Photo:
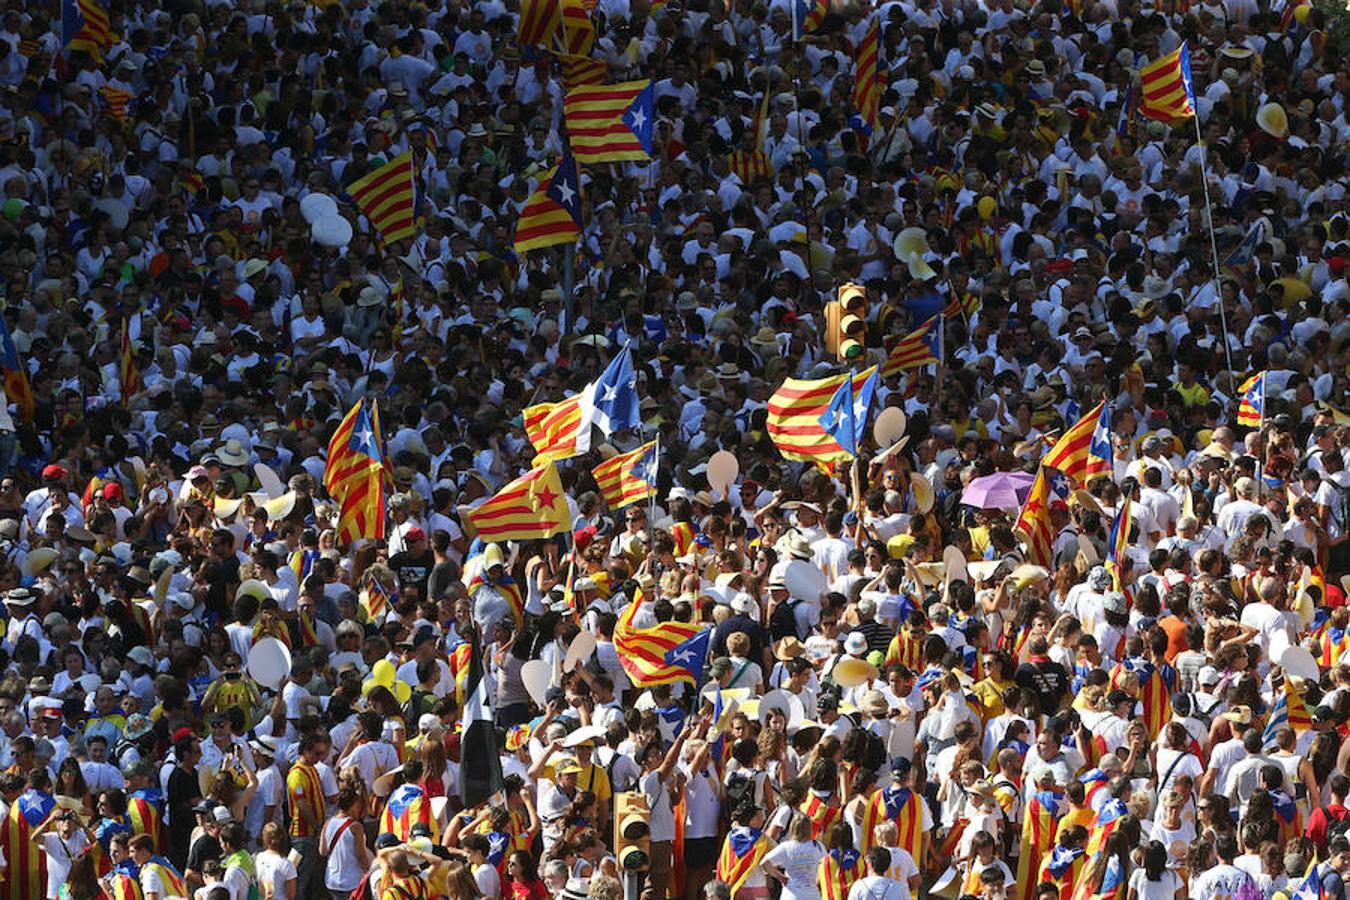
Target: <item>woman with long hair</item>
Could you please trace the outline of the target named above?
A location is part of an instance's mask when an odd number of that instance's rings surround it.
[[[549,900],[549,892],[543,881],[539,878],[533,857],[529,852],[521,850],[511,852],[507,862],[507,883],[503,887],[503,896],[507,896],[520,900]]]
[[[298,887],[298,872],[293,862],[288,858],[289,842],[286,831],[278,822],[268,822],[263,828],[260,838],[261,851],[255,857],[256,876],[263,897],[269,900],[296,900]]]
[[[68,798],[81,804],[85,811],[86,816],[92,816],[94,812],[94,799],[87,786],[78,762],[74,756],[67,756],[58,768],[55,786],[55,794],[61,798]]]
[[[76,857],[72,864],[65,880],[60,886],[57,896],[58,900],[101,900],[105,895],[96,871],[93,853],[85,852]]]
[[[1110,895],[1113,891],[1118,892],[1120,886],[1126,884],[1129,874],[1131,843],[1126,829],[1121,828],[1113,832],[1107,839],[1100,853],[1090,859],[1083,875],[1084,884],[1075,894],[1089,897],[1101,895]],[[1132,831],[1137,839],[1138,829],[1137,824]]]

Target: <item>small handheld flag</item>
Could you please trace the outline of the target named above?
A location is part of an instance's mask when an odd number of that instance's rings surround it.
[[[1183,42],[1178,49],[1143,67],[1140,72],[1141,84],[1141,96],[1138,109],[1141,116],[1169,123],[1196,116],[1196,100],[1187,45]]]
[[[616,509],[648,498],[655,493],[657,473],[656,442],[652,441],[626,453],[614,457],[596,466],[592,473],[609,508]]]
[[[880,370],[882,378],[887,378],[904,370],[929,365],[937,365],[940,361],[940,348],[939,344],[942,316],[932,316],[917,329],[901,339],[890,352]]]
[[[576,163],[572,156],[564,156],[558,164],[546,172],[535,191],[528,199],[518,219],[515,237],[515,250],[519,253],[551,246],[574,243],[581,235],[580,187]]]
[[[1240,396],[1239,407],[1237,417],[1237,424],[1241,426],[1260,428],[1263,423],[1266,373],[1264,371],[1252,376],[1239,387]]]

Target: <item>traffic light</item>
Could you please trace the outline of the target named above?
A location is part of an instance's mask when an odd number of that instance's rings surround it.
[[[614,837],[615,853],[619,870],[624,873],[644,872],[648,870],[650,857],[650,811],[645,794],[638,792],[622,792],[615,796]]]

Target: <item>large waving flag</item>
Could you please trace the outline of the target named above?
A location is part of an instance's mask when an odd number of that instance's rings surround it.
[[[385,512],[383,490],[386,461],[381,434],[377,401],[362,398],[349,412],[340,423],[329,444],[323,479],[323,487],[340,506],[338,537],[340,543],[349,544],[357,539],[380,540],[385,536]]]
[[[485,542],[540,539],[550,537],[568,529],[571,517],[556,466],[551,462],[542,467],[533,469],[507,485],[491,498],[467,514],[468,521],[474,526],[480,539]]]
[[[727,885],[733,897],[749,876],[758,866],[768,849],[768,841],[761,830],[745,826],[733,826],[729,832],[716,865],[715,877]]]
[[[1111,526],[1107,541],[1105,567],[1112,576],[1115,591],[1124,592],[1125,586],[1123,578],[1124,561],[1128,553],[1128,542],[1131,520],[1131,499],[1127,496],[1122,495],[1121,502]]]
[[[651,497],[656,492],[657,467],[656,442],[652,441],[626,453],[621,454],[596,466],[593,471],[593,475],[608,506],[613,510]]]
[[[1148,118],[1170,123],[1185,119],[1196,115],[1195,91],[1192,78],[1188,46],[1183,42],[1178,49],[1144,66],[1140,72],[1142,93],[1138,109],[1140,114]]]
[[[859,439],[865,432],[867,414],[876,390],[878,379],[877,367],[873,367],[862,374],[867,377],[861,389],[855,393],[852,381],[842,381],[821,419],[821,427],[852,457],[857,457]]]
[[[589,449],[589,427],[582,428],[581,410],[582,394],[577,394],[556,403],[541,403],[526,408],[523,412],[523,426],[536,452],[532,465],[536,468],[550,462],[571,458]]]
[[[35,399],[24,363],[20,358],[7,325],[0,316],[0,373],[3,377],[4,390],[9,400],[15,403],[22,420],[26,422],[32,421],[35,410]]]
[[[32,841],[31,832],[46,819],[56,805],[53,795],[29,789],[13,803],[0,831],[0,847],[8,866],[0,871],[0,897],[4,900],[31,900],[45,895],[47,876],[47,860],[45,852]]]
[[[855,375],[842,374],[814,380],[787,379],[768,400],[767,431],[782,455],[787,459],[824,462],[845,461],[852,458],[851,453],[824,429],[822,421],[842,384],[851,378],[854,394],[858,396],[873,373],[869,370]]]
[[[109,15],[104,5],[96,0],[62,0],[61,8],[63,44],[69,51],[83,51],[98,59],[112,46],[113,42]]]
[[[1240,396],[1237,423],[1240,426],[1260,428],[1263,422],[1264,410],[1266,372],[1263,371],[1249,378],[1239,388]]]
[[[1050,488],[1046,467],[1044,463],[1039,469],[1014,526],[1014,531],[1022,535],[1027,545],[1027,555],[1028,561],[1048,568],[1052,566],[1054,532],[1049,516]]]
[[[561,0],[562,39],[568,54],[585,56],[590,53],[596,40],[596,31],[583,0]]]
[[[667,621],[645,629],[633,628],[632,621],[641,602],[639,597],[631,603],[616,625],[614,632],[614,643],[622,666],[632,682],[639,687],[680,682],[695,684],[701,679],[712,630],[696,623]]]
[[[1081,485],[1097,474],[1109,474],[1111,470],[1110,431],[1110,417],[1106,402],[1102,401],[1065,432],[1042,459],[1042,465],[1056,469]]]
[[[1063,796],[1046,790],[1035,793],[1028,801],[1024,811],[1021,846],[1014,888],[1010,895],[1010,900],[1030,900],[1034,895],[1041,858],[1048,854],[1053,846],[1058,823],[1064,814],[1066,805]]]
[[[517,42],[523,45],[545,45],[550,44],[561,27],[562,12],[558,0],[522,0],[518,25]]]
[[[413,160],[411,151],[396,157],[387,164],[352,183],[347,190],[361,212],[378,232],[385,243],[393,243],[413,236],[416,232],[414,211],[416,203]]]
[[[438,829],[436,818],[432,815],[430,799],[424,789],[415,784],[403,784],[394,790],[389,797],[381,818],[380,832],[395,834],[401,842],[411,840],[411,829],[419,823],[428,826],[432,833],[432,840],[436,840]]]
[[[900,339],[892,349],[881,367],[881,378],[887,378],[907,369],[939,364],[942,356],[942,317],[938,315],[930,318],[917,329]]]
[[[575,160],[570,156],[564,156],[560,162],[545,173],[534,192],[527,201],[518,219],[515,237],[516,253],[562,244],[574,243],[581,235],[580,185]]]
[[[882,72],[879,66],[879,19],[874,16],[857,50],[855,80],[852,97],[852,102],[862,120],[873,129],[879,127],[880,100],[884,89]]]
[[[583,431],[591,425],[597,426],[607,436],[624,429],[635,428],[641,423],[636,385],[636,376],[629,347],[625,346],[616,357],[612,359],[596,381],[582,394],[581,415]]]
[[[793,41],[799,40],[806,34],[812,33],[818,30],[828,12],[829,7],[828,0],[790,0],[790,10],[792,33]]]
[[[875,827],[885,821],[895,822],[899,832],[898,846],[907,851],[917,861],[923,860],[925,833],[923,826],[923,798],[907,787],[893,785],[875,792],[864,809],[859,849],[865,854],[875,845]]]
[[[564,119],[571,147],[577,161],[584,164],[631,160],[644,161],[650,158],[654,128],[654,96],[650,79],[609,85],[583,85],[569,91],[564,97]]]

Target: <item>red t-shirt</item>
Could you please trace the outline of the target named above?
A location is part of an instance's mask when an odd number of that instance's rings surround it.
[[[1306,829],[1306,836],[1315,843],[1319,850],[1325,853],[1326,847],[1328,823],[1327,815],[1338,821],[1345,819],[1350,813],[1350,809],[1340,804],[1332,803],[1325,807],[1319,807],[1310,815]]]

